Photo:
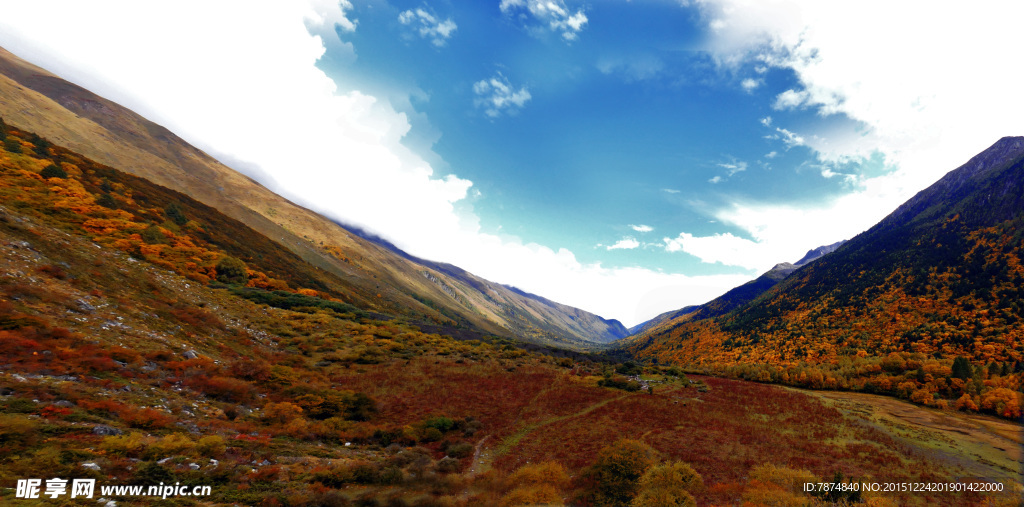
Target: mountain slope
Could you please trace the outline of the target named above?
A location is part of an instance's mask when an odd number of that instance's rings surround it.
[[[101,163],[115,167],[187,195],[222,212],[283,245],[306,262],[343,280],[353,302],[368,310],[397,315],[428,316],[440,324],[469,326],[484,332],[538,342],[557,343],[574,347],[617,339],[616,331],[598,317],[574,318],[578,309],[565,313],[565,307],[553,307],[544,301],[468,275],[459,279],[363,237],[315,213],[278,196],[251,179],[232,170],[155,123],[0,49],[0,115],[9,123],[34,132],[56,144],[67,147]]]
[[[1003,405],[990,400],[997,414],[1019,413],[1019,397],[999,390],[1020,385],[1020,370],[1024,370],[1024,205],[1024,138],[1004,138],[905,203],[882,221],[831,254],[794,273],[753,302],[717,318],[695,321],[635,338],[626,347],[639,358],[701,366],[766,380],[776,380],[812,386],[875,390],[908,397],[915,393],[920,403],[938,403],[943,398],[974,397],[974,405],[983,405],[986,392],[1008,397]],[[966,358],[974,366],[954,374],[951,366],[955,357]],[[800,368],[810,368],[817,375],[796,372]]]
[[[794,264],[786,262],[776,264],[772,269],[753,280],[732,289],[715,299],[702,305],[687,306],[682,309],[666,312],[629,330],[630,336],[654,333],[662,331],[669,326],[678,326],[685,322],[715,317],[724,314],[752,301],[800,268],[834,251],[846,242],[843,240],[830,245],[822,246],[808,251],[806,255]]]

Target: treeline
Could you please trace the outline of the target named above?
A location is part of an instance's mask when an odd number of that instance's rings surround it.
[[[966,358],[958,357],[952,361],[929,359],[921,354],[893,352],[882,358],[872,357],[845,358],[834,364],[815,364],[804,362],[786,366],[766,364],[739,364],[721,367],[702,365],[697,368],[708,373],[760,382],[781,384],[812,389],[845,390],[892,396],[919,404],[942,409],[949,408],[964,411],[985,413],[1011,419],[1019,419],[1022,415],[1024,396],[1021,392],[1024,375],[1024,362],[992,362],[987,365],[972,366]]]

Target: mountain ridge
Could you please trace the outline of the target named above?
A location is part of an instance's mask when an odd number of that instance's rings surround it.
[[[402,313],[408,310],[430,316],[439,322],[451,322],[451,314],[484,332],[538,342],[560,343],[572,347],[583,347],[615,339],[608,326],[595,319],[581,324],[556,308],[475,277],[453,278],[426,263],[418,263],[395,252],[274,193],[251,178],[233,170],[158,125],[133,112],[23,60],[0,47],[0,115],[10,122],[112,167],[119,168],[185,194],[219,210],[280,243],[313,266],[334,273],[347,283],[353,299],[368,310],[384,313]],[[430,277],[421,274],[426,269]],[[431,277],[444,283],[434,283]]]
[[[834,251],[844,244],[846,240],[841,241],[809,250],[797,263],[781,262],[755,279],[733,288],[717,298],[701,305],[693,305],[663,313],[630,329],[627,337],[653,332],[671,323],[677,324],[684,321],[705,319],[724,314],[754,299],[773,287],[798,269]]]
[[[723,315],[661,328],[629,339],[623,348],[641,360],[682,365],[755,380],[779,382],[814,388],[863,390],[893,395],[926,405],[988,410],[1003,417],[1019,417],[1022,403],[1019,393],[1024,365],[1024,206],[1024,137],[1005,137],[920,192],[874,226],[845,243],[841,248],[795,272],[754,300]],[[960,360],[959,373],[952,366]]]

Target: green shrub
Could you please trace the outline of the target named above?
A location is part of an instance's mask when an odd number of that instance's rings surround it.
[[[109,209],[114,209],[118,208],[116,200],[108,193],[103,193],[96,199],[96,203],[101,206],[105,207]]]
[[[465,442],[459,442],[448,445],[445,451],[447,455],[456,458],[465,458],[473,454],[474,450],[474,446],[472,444]]]
[[[8,152],[16,154],[22,154],[22,148],[20,142],[16,138],[10,137],[5,137],[4,142],[4,147]]]
[[[155,225],[151,225],[141,232],[141,236],[144,241],[149,244],[165,244],[169,243],[168,237],[164,235],[159,227]]]
[[[455,473],[461,470],[461,464],[459,460],[451,457],[445,457],[438,461],[436,468],[438,472],[446,474],[451,473]]]
[[[352,314],[357,317],[365,317],[366,313],[350,305],[321,298],[283,291],[269,291],[261,289],[248,287],[234,287],[229,289],[234,294],[257,303],[279,308],[305,312],[309,313],[318,309],[327,309],[342,314]]]
[[[147,462],[138,468],[133,476],[132,482],[136,484],[147,485],[157,485],[161,482],[165,484],[173,484],[176,480],[175,476],[172,472],[155,462]]]
[[[426,442],[435,442],[443,438],[443,433],[436,428],[431,427],[426,429],[423,433],[422,440]]]
[[[43,169],[39,175],[46,179],[53,178],[67,179],[68,175],[65,170],[55,164],[50,164]]]
[[[641,386],[638,382],[626,379],[622,377],[612,377],[597,381],[599,386],[607,387],[624,390],[630,392],[634,392],[639,391]]]
[[[248,279],[246,264],[241,260],[231,256],[224,256],[218,262],[215,267],[218,281],[231,284],[244,284]]]
[[[442,433],[447,432],[454,428],[455,422],[447,417],[441,416],[428,419],[424,422],[424,426],[428,428],[435,428],[442,432]]]
[[[216,435],[208,435],[199,439],[199,442],[196,443],[196,451],[201,456],[208,458],[219,458],[224,455],[224,452],[227,451],[227,446],[223,437]]]
[[[165,215],[174,223],[180,226],[185,225],[189,220],[177,203],[170,203],[165,209]]]
[[[0,414],[0,447],[7,447],[13,444],[20,444],[29,445],[38,440],[39,430],[41,423],[36,420],[20,415]]]
[[[26,414],[35,412],[37,407],[36,403],[28,399],[22,398],[11,398],[1,405],[0,406],[0,411],[12,414]]]

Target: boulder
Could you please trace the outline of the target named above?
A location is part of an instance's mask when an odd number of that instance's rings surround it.
[[[98,425],[93,428],[93,433],[97,435],[106,436],[114,436],[121,435],[123,432],[119,429],[104,425]]]

